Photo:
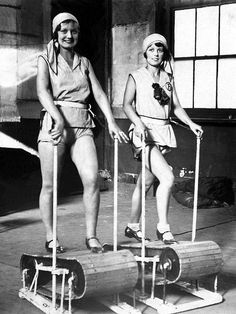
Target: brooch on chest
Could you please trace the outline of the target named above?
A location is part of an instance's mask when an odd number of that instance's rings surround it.
[[[170,99],[170,98],[166,93],[164,89],[157,83],[153,83],[152,86],[154,90],[154,94],[153,95],[156,100],[158,100],[159,103],[163,106],[167,104],[168,104],[168,103]],[[171,90],[172,88],[172,87],[170,83],[169,83],[170,84]],[[168,87],[167,88],[169,91]]]

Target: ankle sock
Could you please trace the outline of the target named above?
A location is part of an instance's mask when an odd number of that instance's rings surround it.
[[[128,223],[128,227],[134,231],[136,231],[140,230],[140,224],[138,223]]]
[[[161,233],[163,233],[167,231],[170,231],[170,225],[168,224],[162,224],[158,223],[157,226],[158,231]]]

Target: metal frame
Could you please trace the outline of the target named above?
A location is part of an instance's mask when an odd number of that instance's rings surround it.
[[[118,139],[116,136],[114,139],[114,197],[113,218],[113,251],[117,251],[117,235],[118,213]],[[108,308],[115,313],[120,314],[141,314],[141,311],[137,310],[135,306],[135,297],[133,297],[133,306],[132,306],[125,302],[120,302],[120,298],[119,294],[114,295],[114,300],[110,300],[110,298],[101,298],[97,299],[98,302],[104,305]]]
[[[104,305],[112,311],[118,314],[139,314],[143,313],[136,307],[136,300],[157,310],[157,313],[161,314],[178,313],[215,304],[222,302],[223,298],[217,291],[217,276],[215,277],[214,288],[214,292],[200,288],[197,280],[195,287],[186,282],[171,283],[176,287],[200,299],[197,301],[187,302],[183,304],[173,304],[166,301],[166,285],[168,283],[165,277],[165,270],[168,269],[168,265],[161,265],[164,273],[163,299],[155,297],[156,275],[156,267],[160,260],[159,255],[148,257],[145,256],[145,156],[145,140],[143,136],[142,141],[142,214],[142,233],[141,256],[136,256],[136,261],[141,264],[141,290],[133,290],[133,294],[125,294],[133,299],[133,307],[125,302],[121,302],[119,294],[114,295],[112,301],[110,297],[102,297],[95,300]],[[72,297],[72,291],[73,275],[68,279],[69,291],[69,296],[68,311],[64,307],[65,276],[69,273],[68,269],[56,267],[57,211],[57,146],[54,146],[53,155],[53,248],[52,266],[45,266],[41,263],[39,264],[35,260],[36,270],[35,275],[32,281],[30,288],[26,288],[27,269],[23,270],[22,275],[23,287],[19,292],[19,297],[26,299],[45,313],[50,314],[58,313],[65,314],[72,314],[72,309],[71,305]],[[113,251],[117,251],[117,232],[118,210],[118,139],[115,137],[114,144],[114,216]],[[197,136],[196,162],[195,167],[195,187],[193,212],[192,235],[192,242],[194,242],[196,234],[197,212],[198,186],[199,167],[200,157],[200,142],[201,138]],[[40,271],[44,271],[51,272],[52,276],[52,300],[49,299],[37,293],[37,282]],[[153,263],[152,268],[152,281],[150,298],[145,293],[145,267],[146,263]],[[60,297],[60,306],[56,302],[56,281],[58,275],[62,275],[62,283]],[[163,283],[160,280],[159,285]]]
[[[24,269],[22,273],[23,288],[19,292],[19,297],[24,298],[40,309],[42,312],[49,314],[59,313],[64,314],[71,314],[72,312],[71,302],[72,298],[72,287],[73,275],[69,278],[68,282],[69,288],[69,295],[68,310],[64,310],[64,301],[65,281],[65,277],[69,272],[69,270],[65,268],[57,268],[56,264],[57,254],[57,250],[56,246],[57,240],[57,197],[58,175],[58,149],[57,145],[53,145],[53,243],[52,262],[52,266],[44,266],[43,263],[38,264],[35,259],[35,267],[36,271],[30,287],[31,288],[27,288],[26,285],[27,269]],[[39,271],[50,272],[52,275],[52,300],[49,299],[37,293],[38,289],[38,281]],[[56,293],[56,288],[57,276],[62,275],[62,282],[60,298],[60,305],[59,307],[56,301],[57,298]]]
[[[167,302],[168,301],[163,302],[163,299],[157,298],[158,297],[143,298],[143,296],[139,297],[138,295],[136,296],[137,300],[157,310],[157,313],[162,314],[178,313],[204,307],[222,302],[223,300],[222,296],[218,293],[212,292],[208,290],[201,288],[192,288],[189,283],[183,282],[179,282],[172,285],[179,287],[180,291],[184,291],[194,296],[199,298],[200,300],[188,302],[181,304],[175,304]]]
[[[169,265],[163,265],[164,276],[163,295],[163,299],[155,297],[156,275],[156,266],[159,261],[159,256],[149,257],[145,257],[145,141],[143,137],[142,142],[142,214],[141,212],[142,220],[142,236],[141,257],[136,256],[136,260],[141,263],[141,292],[136,290],[135,296],[136,300],[149,306],[157,310],[157,313],[161,314],[178,313],[219,303],[223,301],[222,296],[217,291],[217,276],[215,277],[214,288],[214,292],[199,287],[197,280],[196,282],[196,286],[192,287],[190,283],[180,281],[180,282],[172,284],[179,289],[199,298],[199,300],[177,305],[166,301],[166,287],[165,270]],[[201,138],[199,134],[196,138],[196,150],[195,173],[194,196],[192,231],[192,242],[194,242],[196,235],[197,213],[198,190],[199,178],[200,150],[200,144]],[[152,272],[152,277],[151,294],[149,298],[145,294],[145,263],[149,263],[153,263]],[[128,294],[130,298],[133,295]]]
[[[71,305],[72,297],[72,289],[73,275],[68,279],[69,291],[68,310],[65,310],[64,305],[64,301],[65,279],[65,275],[69,273],[68,269],[59,268],[54,271],[51,266],[45,266],[44,267],[42,263],[38,264],[35,260],[36,264],[36,270],[35,275],[32,281],[30,288],[27,288],[26,285],[27,269],[24,269],[22,273],[23,288],[19,292],[19,297],[27,300],[38,308],[45,313],[50,314],[58,313],[63,314],[72,314],[72,309]],[[39,271],[44,271],[51,272],[54,276],[62,275],[61,298],[60,303],[60,307],[56,302],[56,295],[54,304],[51,300],[37,293],[38,289],[37,282],[39,274]]]

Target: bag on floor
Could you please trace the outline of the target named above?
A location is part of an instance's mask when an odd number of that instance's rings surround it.
[[[226,207],[234,204],[234,198],[233,183],[231,179],[226,177],[199,177],[198,198],[198,208],[219,207]],[[173,195],[177,201],[183,205],[191,208],[193,207],[194,187],[194,179],[190,179],[188,180],[176,183],[172,191]]]

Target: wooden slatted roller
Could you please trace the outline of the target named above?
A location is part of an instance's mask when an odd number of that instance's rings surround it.
[[[75,278],[73,282],[73,299],[79,299],[85,297],[104,295],[110,295],[129,290],[135,287],[138,279],[138,265],[133,254],[128,250],[121,250],[116,252],[109,252],[101,254],[90,254],[92,253],[82,254],[79,251],[67,252],[57,257],[57,267],[68,269],[69,273],[66,277],[66,282],[73,272]],[[27,268],[27,277],[26,284],[29,288],[35,274],[36,269],[35,265],[41,263],[45,266],[50,266],[52,263],[52,256],[41,256],[24,254],[21,259],[21,271]],[[42,292],[42,294],[50,294],[52,276],[50,272],[39,271],[38,285]],[[65,293],[65,299],[69,298],[67,294],[68,291],[67,286]],[[57,285],[61,283],[59,279],[57,281]]]
[[[216,243],[212,241],[194,242],[186,242],[188,241],[177,244],[164,248],[160,256],[160,267],[163,271],[164,267],[166,270],[166,279],[171,282],[176,282],[183,279],[198,279],[201,277],[213,274],[217,274],[221,270],[223,263],[222,253],[220,247]]]

